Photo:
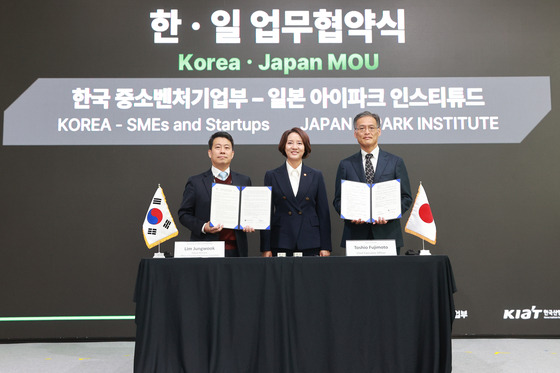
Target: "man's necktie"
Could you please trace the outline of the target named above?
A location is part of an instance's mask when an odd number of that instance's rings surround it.
[[[366,177],[366,181],[369,185],[373,183],[374,174],[374,170],[371,159],[374,156],[371,154],[366,154],[365,169]]]
[[[228,173],[224,171],[223,171],[218,174],[218,178],[223,181],[225,181],[227,178],[228,177]]]

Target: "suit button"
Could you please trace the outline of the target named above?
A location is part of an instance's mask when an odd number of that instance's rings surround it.
[[[290,211],[288,211],[288,215],[292,215],[292,212]]]
[[[282,196],[282,199],[286,200],[288,198],[286,196]]]
[[[298,211],[298,214],[301,215],[302,215],[302,211]]]
[[[308,201],[311,199],[308,197],[304,198]]]

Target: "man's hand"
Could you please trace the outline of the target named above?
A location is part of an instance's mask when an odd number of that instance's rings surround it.
[[[378,219],[373,221],[372,225],[373,224],[378,224],[382,225],[387,224],[387,220],[385,218],[379,217],[378,218]],[[356,224],[362,224],[367,223],[367,222],[360,219],[355,219],[357,220],[351,220],[351,223]]]
[[[387,224],[387,220],[385,220],[385,218],[380,217],[379,216],[377,220],[374,220],[373,224],[378,224],[382,225]]]
[[[367,222],[360,219],[354,219],[356,220],[351,220],[351,223],[356,224],[363,224]]]
[[[221,224],[219,224],[213,227],[210,226],[210,222],[208,221],[204,226],[204,232],[210,234],[214,234],[219,232],[223,229],[223,225]]]

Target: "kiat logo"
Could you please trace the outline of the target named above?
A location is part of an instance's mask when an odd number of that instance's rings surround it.
[[[560,319],[560,310],[556,309],[537,309],[537,307],[533,305],[530,309],[520,309],[504,310],[503,319],[508,320],[519,320],[540,319],[542,315],[542,319]]]

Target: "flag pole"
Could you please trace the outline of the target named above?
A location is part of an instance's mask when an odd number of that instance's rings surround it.
[[[164,257],[160,251],[160,243],[158,243],[158,252],[156,253],[154,253],[154,258],[160,258]],[[161,186],[158,182],[158,189],[162,187]]]
[[[164,254],[160,252],[160,244],[158,244],[158,252],[154,254],[153,258],[165,258],[165,255]]]
[[[425,241],[426,240],[422,239],[422,250],[420,251],[420,255],[431,255],[431,254],[430,250],[425,250],[424,245],[425,245]]]

